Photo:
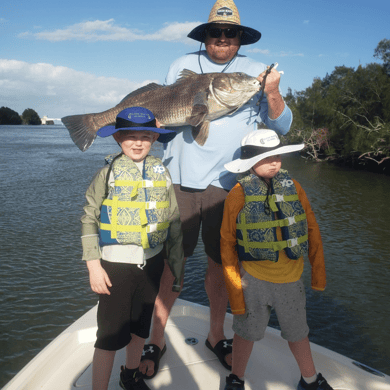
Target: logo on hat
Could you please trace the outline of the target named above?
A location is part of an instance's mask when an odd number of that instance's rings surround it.
[[[231,8],[226,7],[222,7],[218,9],[216,13],[217,16],[232,16],[233,14],[233,12]]]
[[[264,145],[268,143],[272,143],[274,140],[276,143],[276,145],[280,143],[279,139],[277,135],[273,135],[266,138],[261,138],[259,141],[260,143]],[[271,146],[272,145],[268,146],[271,147]]]
[[[133,116],[135,118],[147,118],[149,122],[152,118],[151,117],[148,113],[138,112],[130,112],[128,115],[128,119],[132,120]]]

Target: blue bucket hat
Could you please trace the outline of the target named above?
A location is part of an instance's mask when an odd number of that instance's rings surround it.
[[[158,128],[156,124],[156,119],[151,111],[142,107],[132,107],[122,110],[117,116],[115,125],[104,126],[98,130],[97,135],[101,137],[107,137],[121,130],[132,130],[151,131],[160,134],[157,140],[162,143],[166,143],[172,140],[176,136],[176,132],[168,129]]]

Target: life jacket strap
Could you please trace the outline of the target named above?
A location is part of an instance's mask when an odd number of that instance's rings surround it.
[[[251,223],[246,223],[246,218],[245,214],[241,214],[240,223],[237,223],[237,229],[242,231],[242,235],[243,239],[237,239],[238,244],[244,247],[246,253],[250,253],[250,248],[257,249],[271,249],[275,252],[282,250],[286,248],[290,248],[300,244],[308,240],[308,234],[305,235],[298,238],[285,240],[281,241],[271,242],[249,242],[248,237],[247,230],[252,230],[268,228],[285,227],[306,219],[306,215],[307,214],[303,213],[299,215],[287,218],[280,220],[276,220],[263,222]]]
[[[117,232],[137,232],[141,234],[141,240],[143,248],[149,248],[149,243],[148,239],[147,234],[153,232],[168,229],[170,222],[162,222],[164,223],[152,224],[146,226],[126,225],[110,224],[100,223],[100,229],[102,230],[111,231],[111,238],[116,239],[117,237]]]
[[[271,209],[274,212],[278,212],[278,209],[276,205],[276,202],[290,202],[299,200],[299,198],[297,194],[289,195],[273,194],[268,197],[268,201]],[[249,196],[245,196],[245,201],[246,203],[251,202],[262,202],[266,201],[267,197],[268,196],[254,195],[247,195]]]
[[[115,180],[115,186],[120,187],[134,187],[132,188],[131,197],[137,196],[136,195],[138,194],[138,190],[142,188],[161,187],[167,187],[167,181],[160,181],[144,180],[140,181],[124,180]]]
[[[296,246],[308,240],[308,234],[305,235],[298,238],[281,241],[273,242],[248,242],[244,240],[237,239],[238,244],[244,247],[246,252],[249,253],[249,248],[258,249],[270,249],[275,252]]]

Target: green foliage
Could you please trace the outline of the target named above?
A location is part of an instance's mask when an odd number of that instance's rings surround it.
[[[18,113],[7,107],[1,107],[0,110],[0,125],[20,125],[22,122],[22,120]]]
[[[390,40],[388,39],[382,39],[378,44],[374,52],[374,56],[384,62],[384,66],[388,74],[390,74]]]
[[[294,118],[288,137],[290,142],[305,142],[305,152],[314,159],[331,158],[357,158],[361,161],[374,160],[379,164],[390,157],[390,78],[385,67],[372,62],[364,67],[359,65],[356,69],[344,66],[336,67],[332,73],[326,75],[322,80],[316,77],[310,87],[303,91],[293,93],[289,90],[285,100],[293,112]],[[376,50],[376,54],[390,65],[390,40],[382,40]]]
[[[22,114],[22,119],[24,124],[31,125],[41,125],[41,120],[37,113],[33,109],[29,108],[25,110],[24,110]]]

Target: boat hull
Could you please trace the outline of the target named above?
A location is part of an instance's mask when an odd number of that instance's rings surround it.
[[[161,358],[159,375],[146,382],[151,389],[159,389],[182,390],[184,385],[187,390],[200,390],[223,389],[228,371],[222,367],[215,355],[204,345],[209,329],[209,308],[178,299],[171,313],[166,329],[167,353]],[[96,334],[96,307],[94,307],[63,332],[44,349],[5,386],[2,390],[53,390],[91,390],[91,381],[92,373],[91,364]],[[255,344],[246,372],[246,390],[296,390],[300,373],[286,342],[282,339],[278,330],[268,327],[264,339]],[[384,374],[370,373],[356,366],[351,359],[312,343],[311,347],[316,367],[323,375],[335,390],[390,390],[390,377]],[[109,389],[118,389],[120,367],[125,361],[125,350],[121,349],[116,355]],[[225,333],[227,337],[233,337],[232,326],[233,316],[227,313],[225,323]],[[195,343],[186,342],[186,338]]]

